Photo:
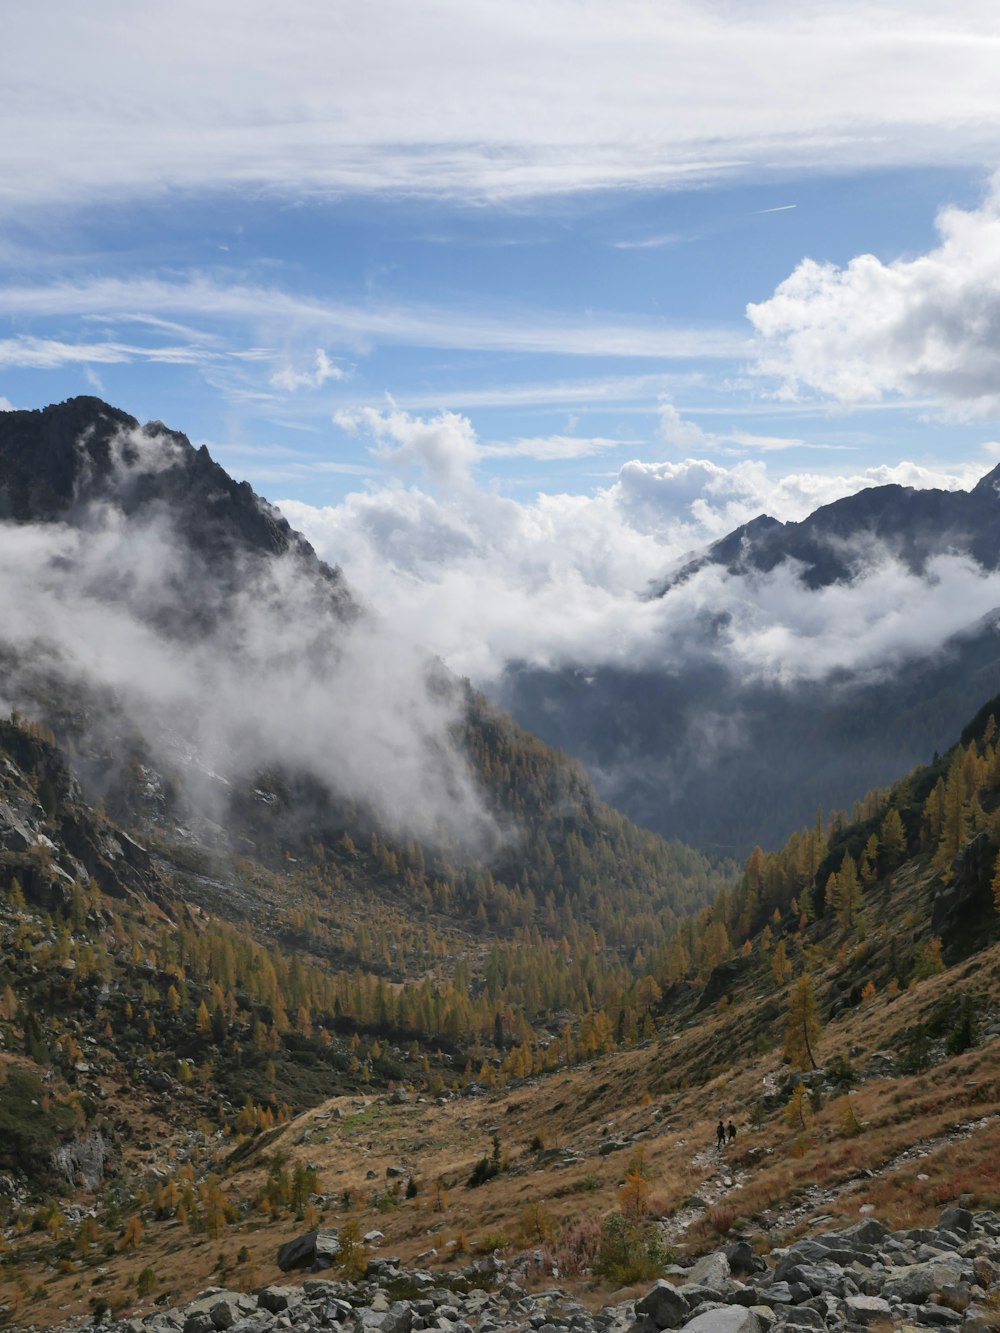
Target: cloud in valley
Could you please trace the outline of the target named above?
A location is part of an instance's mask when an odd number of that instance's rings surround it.
[[[212,773],[228,784],[273,767],[310,774],[337,795],[376,812],[384,825],[405,834],[473,847],[493,834],[492,821],[450,730],[461,716],[461,702],[429,683],[427,658],[418,645],[400,639],[384,620],[370,614],[346,623],[334,614],[328,586],[293,556],[241,562],[237,592],[215,583],[212,570],[194,558],[165,512],[140,520],[102,503],[81,517],[85,526],[0,524],[0,603],[4,608],[3,647],[14,651],[15,663],[5,663],[0,702],[22,708],[37,675],[112,695],[125,721],[151,740],[154,754],[187,777],[204,801]],[[120,482],[174,466],[177,456],[163,437],[151,440],[138,430],[117,443]],[[191,584],[199,586],[199,622],[192,628]]]

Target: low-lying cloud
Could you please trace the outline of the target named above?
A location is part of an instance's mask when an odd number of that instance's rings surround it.
[[[213,570],[186,544],[166,509],[129,519],[113,504],[101,503],[80,516],[81,526],[0,524],[0,604],[4,609],[0,649],[9,651],[14,663],[0,680],[0,705],[23,708],[40,678],[112,697],[124,732],[136,728],[168,770],[187,774],[199,795],[253,778],[260,769],[307,774],[400,834],[467,848],[480,846],[494,831],[481,794],[452,731],[463,708],[458,696],[432,682],[428,659],[416,643],[401,641],[384,619],[367,614],[345,620],[337,614],[329,585],[297,556],[240,559],[237,586],[213,581]],[[130,432],[127,470],[152,472],[174,464],[168,441]]]
[[[918,578],[878,545],[869,550],[864,571],[853,583],[811,592],[788,564],[767,575],[734,577],[718,566],[706,567],[662,598],[649,595],[694,552],[762,513],[797,521],[820,506],[869,486],[887,484],[964,490],[986,469],[970,464],[946,473],[907,463],[850,474],[794,473],[774,479],[763,461],[742,461],[727,467],[705,459],[625,463],[612,483],[591,495],[543,494],[525,503],[476,485],[475,472],[479,445],[469,421],[450,412],[421,420],[396,410],[355,419],[359,429],[368,429],[377,452],[395,468],[420,469],[419,481],[399,477],[326,508],[282,500],[281,509],[407,639],[439,654],[449,666],[488,688],[512,661],[553,668],[614,666],[673,669],[708,651],[738,672],[785,682],[819,679],[834,671],[872,673],[931,650],[1000,603],[1000,578],[958,555],[942,555]]]

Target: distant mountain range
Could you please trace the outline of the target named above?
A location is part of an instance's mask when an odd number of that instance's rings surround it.
[[[1000,688],[1000,638],[997,614],[974,615],[959,634],[922,636],[934,645],[880,671],[833,670],[820,679],[785,682],[747,677],[723,650],[729,613],[707,601],[702,636],[684,661],[628,668],[579,665],[552,671],[515,663],[507,670],[496,697],[524,726],[585,762],[603,796],[641,824],[703,847],[743,855],[756,841],[772,846],[814,817],[817,807],[841,807],[867,788],[885,784],[947,744],[969,714]],[[761,515],[685,562],[651,596],[668,600],[704,572],[724,569],[738,597],[752,601],[763,580],[780,573],[792,580],[806,598],[838,585],[858,585],[875,560],[892,560],[914,578],[934,578],[934,559],[955,555],[987,572],[1000,568],[1000,472],[997,467],[969,493],[887,486],[872,488],[819,509],[799,523],[786,523]]]

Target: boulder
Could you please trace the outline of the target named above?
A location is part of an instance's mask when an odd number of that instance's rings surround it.
[[[657,1329],[674,1329],[683,1324],[688,1315],[690,1307],[684,1296],[666,1280],[660,1279],[636,1304],[636,1315],[647,1317]]]
[[[974,1221],[974,1214],[968,1209],[957,1207],[950,1207],[943,1210],[939,1219],[937,1229],[963,1236],[968,1236],[972,1229]]]
[[[737,1306],[725,1306],[697,1316],[684,1326],[685,1333],[762,1333],[762,1326],[756,1315],[748,1309]]]
[[[891,1307],[888,1301],[878,1296],[860,1295],[851,1295],[846,1298],[845,1302],[851,1322],[869,1324],[887,1321],[891,1318]]]
[[[695,1263],[686,1275],[688,1284],[709,1287],[716,1291],[725,1291],[729,1289],[731,1269],[729,1260],[725,1252],[721,1251],[704,1256]]]
[[[278,1267],[284,1272],[299,1268],[307,1268],[311,1271],[318,1271],[330,1267],[341,1248],[337,1231],[330,1229],[309,1231],[281,1246],[278,1251],[277,1258]]]
[[[274,1314],[282,1313],[301,1301],[303,1293],[299,1287],[275,1286],[268,1286],[258,1292],[258,1305],[264,1310]]]
[[[767,1266],[762,1257],[756,1254],[748,1242],[744,1241],[737,1241],[725,1247],[722,1252],[725,1256],[728,1262],[731,1274],[735,1276],[746,1276],[756,1272],[764,1272]]]
[[[947,1259],[937,1259],[929,1262],[893,1269],[883,1285],[883,1294],[887,1299],[905,1303],[922,1304],[933,1292],[938,1291],[944,1286],[954,1285],[973,1276],[970,1263],[955,1256]]]

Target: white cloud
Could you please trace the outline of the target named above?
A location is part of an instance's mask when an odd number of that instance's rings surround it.
[[[694,422],[683,419],[675,406],[669,402],[662,402],[659,409],[660,422],[659,427],[660,434],[665,443],[672,447],[683,449],[693,449],[703,447],[711,438]]]
[[[17,410],[7,397],[0,395],[0,411],[8,412]]]
[[[218,558],[209,567],[175,531],[165,510],[126,517],[111,505],[91,505],[82,530],[61,524],[0,524],[0,603],[4,608],[2,645],[13,652],[0,687],[0,705],[26,707],[40,675],[100,693],[101,706],[80,710],[98,725],[118,726],[116,710],[145,737],[157,759],[186,779],[193,794],[213,774],[212,790],[274,767],[310,774],[336,794],[375,811],[393,829],[468,847],[496,832],[466,759],[451,739],[462,710],[461,698],[430,684],[427,658],[418,644],[401,639],[386,622],[368,614],[346,622],[337,616],[329,586],[292,555],[270,561],[243,561],[234,594],[230,582],[213,583]],[[177,463],[178,451],[136,429],[114,443],[112,452],[122,475],[163,471]],[[194,582],[215,613],[190,632],[189,588]],[[202,796],[194,801],[209,818],[220,814]]]
[[[0,366],[16,368],[53,369],[72,364],[120,364],[140,360],[177,364],[189,364],[204,360],[209,354],[197,348],[180,346],[164,347],[145,347],[114,342],[68,343],[60,340],[25,336],[0,340]]]
[[[612,248],[624,250],[642,250],[663,248],[679,243],[683,238],[679,235],[670,233],[633,240],[622,240],[611,242]]]
[[[957,0],[949,6],[900,0],[840,0],[795,12],[769,2],[737,9],[696,0],[578,4],[565,0],[511,6],[498,0],[385,0],[377,6],[350,0],[329,8],[303,0],[217,0],[210,6],[183,0],[164,8],[107,0],[98,12],[67,0],[7,7],[4,36],[8,68],[32,73],[6,80],[0,123],[0,178],[8,207],[22,209],[34,202],[149,197],[159,191],[261,187],[299,197],[328,192],[429,192],[457,197],[506,197],[621,185],[683,185],[722,174],[758,175],[776,163],[826,170],[861,164],[983,161],[998,147],[997,13],[985,0]]]
[[[801,519],[817,507],[873,484],[966,489],[984,470],[973,464],[937,471],[909,463],[838,475],[800,472],[774,478],[760,459],[725,466],[706,459],[625,463],[612,483],[591,496],[544,494],[525,504],[476,486],[472,469],[478,444],[467,420],[444,412],[421,422],[398,411],[353,418],[354,429],[368,431],[391,464],[417,463],[441,494],[395,482],[350,495],[340,505],[322,508],[285,500],[280,507],[326,558],[341,565],[350,581],[407,639],[424,644],[459,672],[487,684],[513,659],[546,665],[670,664],[691,651],[706,612],[732,614],[726,659],[749,670],[802,675],[839,665],[868,665],[878,651],[890,657],[928,646],[1000,600],[1000,586],[959,562],[942,564],[936,584],[924,583],[884,561],[856,586],[813,601],[787,569],[750,587],[716,569],[707,570],[664,599],[646,595],[692,552],[765,511],[783,520]],[[855,594],[864,635],[848,622]],[[828,633],[814,614],[821,604],[832,618]]]
[[[288,365],[282,367],[271,375],[271,385],[291,394],[302,388],[316,388],[331,380],[338,381],[345,378],[347,371],[332,362],[325,350],[318,348],[315,353],[314,369],[299,371]]]
[[[639,443],[638,441],[601,437],[584,437],[572,435],[551,435],[553,436],[519,438],[511,442],[485,443],[480,446],[480,456],[485,457],[508,457],[529,458],[541,461],[553,461],[570,460],[598,455],[609,450]]]
[[[8,316],[116,316],[119,311],[143,311],[143,318],[197,315],[208,323],[239,322],[240,326],[275,338],[293,328],[299,340],[309,336],[339,340],[353,350],[364,351],[373,342],[407,346],[613,357],[643,356],[666,359],[733,358],[745,355],[751,346],[743,332],[722,327],[681,328],[663,321],[619,321],[612,317],[571,319],[565,315],[523,310],[501,316],[429,306],[355,305],[300,295],[278,287],[223,281],[197,272],[182,280],[108,278],[0,288],[0,306]],[[258,359],[272,358],[274,352],[259,348],[243,354]],[[150,359],[165,359],[171,348],[145,350]],[[192,358],[209,354],[183,347],[177,351]],[[123,348],[129,356],[141,349]],[[37,341],[17,339],[11,345]]]
[[[780,393],[790,398],[811,390],[848,406],[875,401],[887,396],[934,397],[962,415],[997,412],[1000,403],[1000,178],[980,208],[968,211],[952,206],[941,211],[936,222],[942,242],[926,254],[885,263],[873,255],[859,255],[844,268],[805,259],[765,302],[748,305],[747,312],[760,337],[757,372],[780,380]]]
[[[850,451],[853,446],[808,442],[796,437],[763,435],[741,430],[710,432],[705,430],[695,422],[682,416],[674,404],[662,398],[659,405],[659,435],[668,446],[682,450],[710,450],[725,454],[731,454],[751,450],[767,453],[781,452],[793,449],[817,451]]]

